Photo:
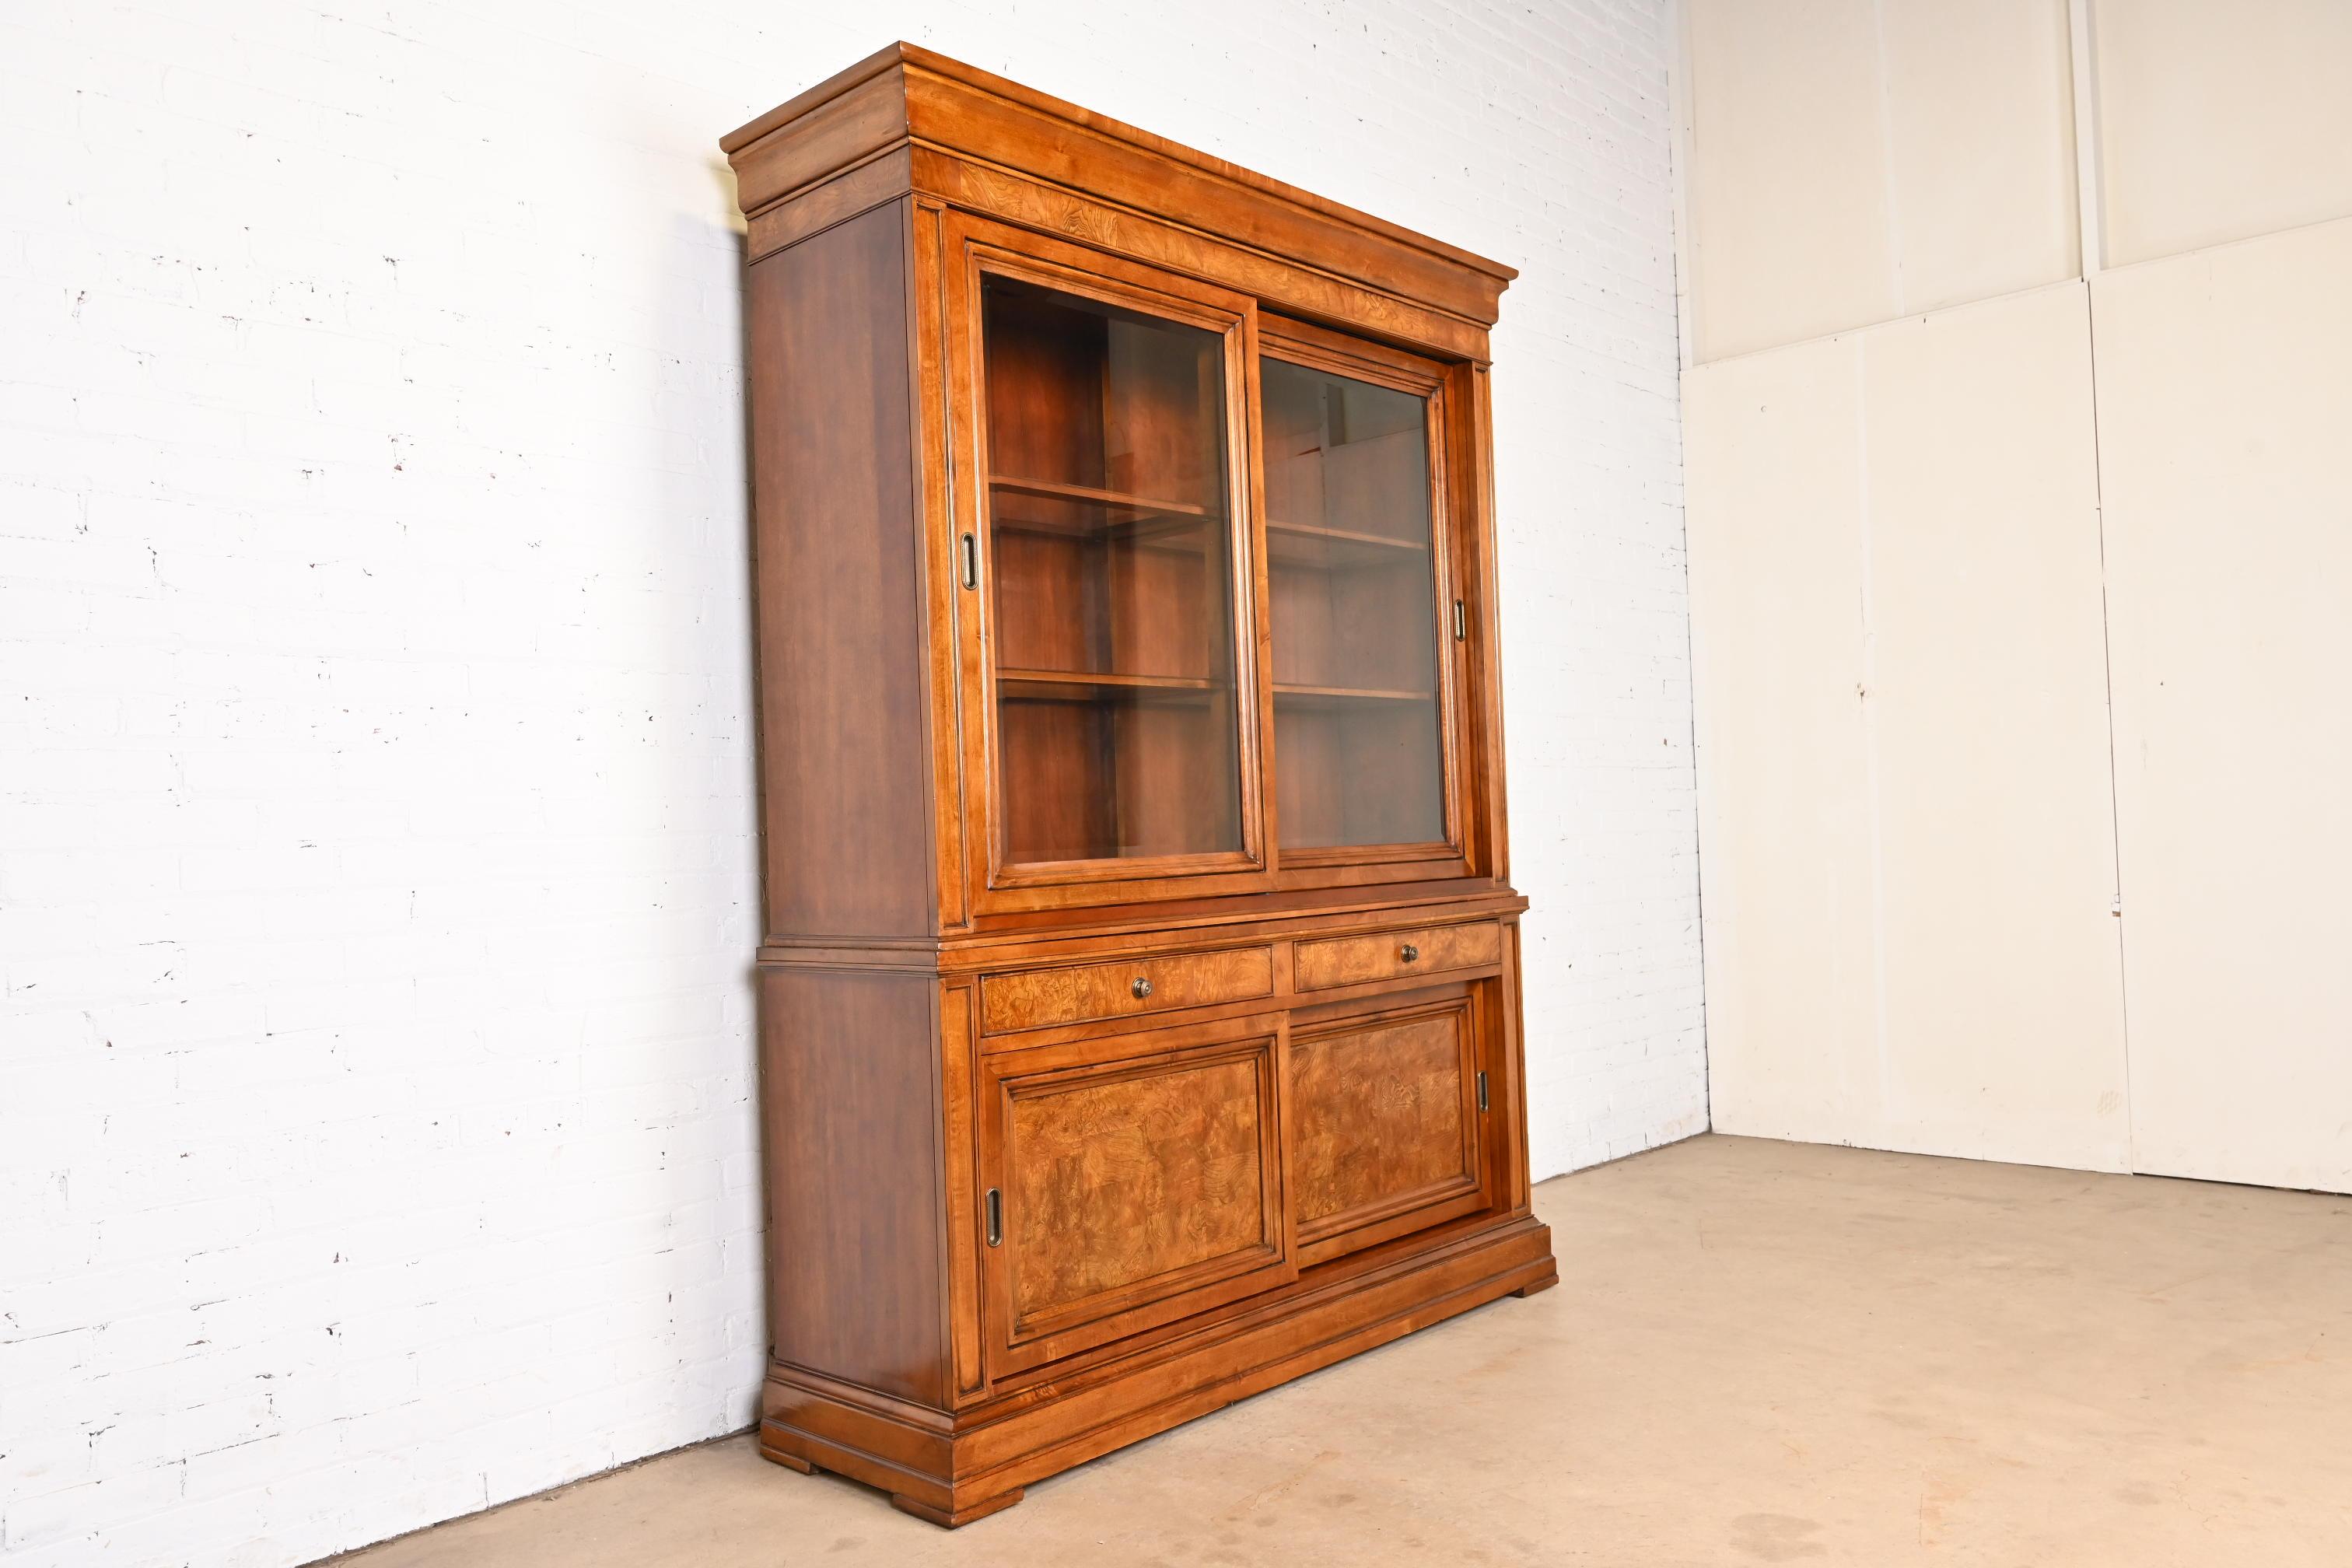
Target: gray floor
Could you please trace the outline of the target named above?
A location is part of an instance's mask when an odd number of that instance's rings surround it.
[[[467,1565],[873,1564],[1517,1564],[1989,1563],[2347,1568],[2352,1562],[2352,1199],[1708,1137],[1542,1185],[1537,1205],[1555,1231],[1563,1284],[1532,1300],[1503,1301],[1032,1488],[1019,1506],[950,1535],[893,1511],[878,1492],[764,1464],[743,1437],[684,1452],[339,1560],[370,1568]]]

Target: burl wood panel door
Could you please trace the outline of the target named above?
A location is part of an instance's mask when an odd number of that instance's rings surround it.
[[[1479,1103],[1482,1009],[1478,992],[1464,987],[1445,995],[1296,1025],[1289,1047],[1288,1100],[1294,1131],[1294,1199],[1303,1266],[1486,1207],[1483,1111]]]
[[[982,1064],[982,1218],[991,1371],[1000,1375],[1295,1279],[1294,1248],[1283,1197],[1282,1110],[1283,1024],[1278,1017],[1255,1017],[992,1056]]]

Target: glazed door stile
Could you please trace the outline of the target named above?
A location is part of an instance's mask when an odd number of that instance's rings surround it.
[[[1255,561],[1255,465],[1250,447],[1256,307],[1249,298],[952,211],[944,216],[942,279],[959,661],[962,675],[965,880],[974,914],[1165,897],[1264,891],[1270,887],[1260,593]]]
[[[969,928],[970,917],[963,875],[964,789],[959,742],[961,693],[977,679],[977,671],[962,668],[962,641],[956,634],[959,594],[955,550],[953,461],[946,406],[949,325],[943,305],[943,211],[937,203],[911,198],[906,200],[908,310],[915,437],[926,639],[927,696],[931,725],[929,752],[933,786],[933,850],[939,928],[950,931]]]
[[[992,1055],[981,1062],[979,1122],[984,1331],[990,1376],[996,1378],[1295,1280],[1297,1275],[1296,1229],[1286,1195],[1286,1019],[1267,1015]]]
[[[978,1114],[979,1051],[978,988],[969,978],[945,982],[940,988],[940,1100],[944,1183],[947,1337],[952,1398],[957,1405],[971,1403],[986,1394],[986,1367],[982,1346],[984,1284],[980,1253],[983,1215],[974,1121]]]
[[[1451,379],[1455,392],[1452,409],[1451,458],[1464,526],[1454,552],[1468,640],[1459,650],[1464,677],[1466,773],[1472,781],[1466,836],[1472,872],[1507,883],[1509,876],[1500,658],[1497,553],[1491,447],[1493,432],[1489,368],[1481,363],[1455,367]]]

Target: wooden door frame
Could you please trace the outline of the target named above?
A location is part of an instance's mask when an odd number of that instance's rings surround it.
[[[977,586],[956,594],[956,630],[962,680],[961,734],[966,787],[962,829],[968,907],[974,915],[1060,907],[1271,890],[1275,826],[1263,764],[1271,742],[1270,695],[1264,642],[1263,580],[1255,563],[1260,483],[1256,452],[1257,302],[1248,296],[949,208],[943,221],[941,273],[949,369],[944,384],[950,468],[950,559],[969,533],[978,555]],[[1225,405],[1227,575],[1242,848],[1238,852],[1007,865],[1003,840],[1001,762],[990,595],[995,579],[988,510],[988,439],[982,280],[990,273],[1212,331],[1223,339]]]

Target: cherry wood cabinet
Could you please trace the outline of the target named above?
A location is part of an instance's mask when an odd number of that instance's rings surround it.
[[[1030,1481],[1483,1302],[1555,1281],[1549,1234],[1528,1210],[1517,975],[1519,897],[1508,885],[1492,540],[1486,340],[1510,269],[908,45],[892,46],[724,138],[745,215],[764,888],[759,982],[771,1342],[761,1446],[777,1462],[866,1480],[922,1518],[957,1525],[1017,1501]]]

